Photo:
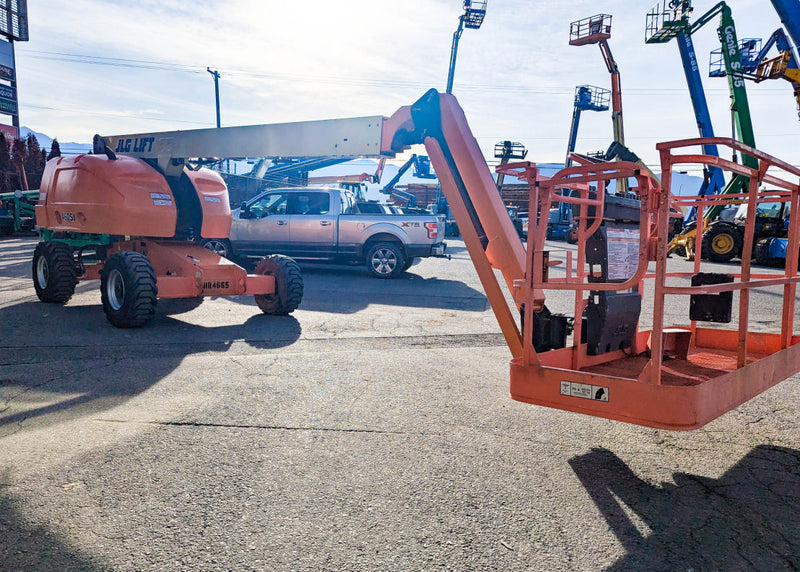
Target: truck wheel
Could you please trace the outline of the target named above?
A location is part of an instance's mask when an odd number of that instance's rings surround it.
[[[227,239],[202,239],[200,245],[227,259],[232,260],[232,247],[230,241]]]
[[[394,277],[403,272],[403,267],[405,263],[405,259],[400,248],[394,242],[378,242],[371,247],[366,258],[367,266],[370,272],[376,277],[386,279]]]
[[[101,273],[101,298],[104,311],[109,322],[116,327],[131,328],[144,326],[153,319],[157,300],[157,286],[155,272],[148,258],[139,252],[123,251],[114,254],[107,260]]]
[[[35,249],[32,265],[34,288],[39,299],[43,302],[64,304],[72,297],[77,283],[75,263],[73,256],[73,250],[69,245],[59,242],[40,242]]]
[[[713,224],[703,233],[702,244],[702,250],[704,257],[713,262],[728,262],[740,254],[742,246],[742,238],[739,232],[735,229],[726,224]]]
[[[280,315],[286,315],[298,308],[302,300],[304,287],[300,268],[294,260],[284,255],[269,255],[261,260],[255,268],[254,274],[271,275],[275,277],[275,293],[268,295],[254,295],[255,301],[264,314]]]

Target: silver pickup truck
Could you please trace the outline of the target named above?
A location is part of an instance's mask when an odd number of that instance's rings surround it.
[[[365,264],[373,275],[382,278],[394,277],[405,271],[420,257],[445,256],[444,219],[436,215],[400,214],[361,214],[353,192],[337,188],[311,188],[270,189],[249,200],[233,212],[233,222],[229,240],[204,240],[205,246],[228,258],[261,258],[268,254],[283,254],[302,261],[339,262]]]

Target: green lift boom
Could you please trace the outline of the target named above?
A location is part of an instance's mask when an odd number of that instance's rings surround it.
[[[690,36],[719,15],[717,33],[721,43],[725,70],[730,92],[732,124],[738,140],[755,149],[755,139],[744,80],[741,73],[742,56],[730,7],[724,2],[720,2],[693,22],[688,19],[692,11],[691,0],[665,0],[665,7],[661,15],[660,26],[648,31],[647,43],[664,43],[679,36]],[[733,226],[716,220],[724,206],[719,204],[707,209],[702,218],[707,230],[703,234],[703,254],[712,261],[726,262],[739,255],[741,248],[741,237]],[[697,227],[690,225],[672,240],[670,251],[686,249],[687,253],[692,252]],[[720,192],[720,195],[743,193],[747,189],[748,179],[737,174]],[[758,161],[753,157],[743,154],[741,163],[754,169],[758,169]]]

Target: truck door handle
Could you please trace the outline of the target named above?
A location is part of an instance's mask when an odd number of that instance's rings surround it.
[[[282,226],[287,224],[287,221],[283,220],[278,220],[277,223],[277,225]]]
[[[323,226],[329,226],[331,225],[331,221],[326,220],[322,220],[321,222],[320,220],[320,225]]]

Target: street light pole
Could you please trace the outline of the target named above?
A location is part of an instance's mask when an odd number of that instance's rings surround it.
[[[220,113],[219,84],[219,80],[220,76],[218,70],[211,70],[210,67],[207,67],[207,71],[213,76],[214,80],[215,87],[216,109],[216,127],[221,128]]]

